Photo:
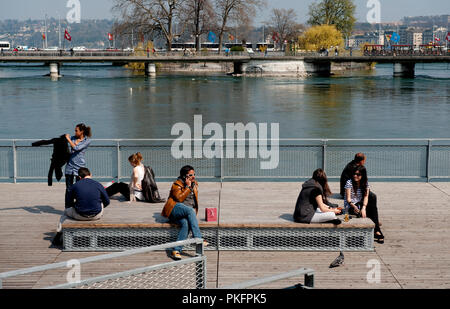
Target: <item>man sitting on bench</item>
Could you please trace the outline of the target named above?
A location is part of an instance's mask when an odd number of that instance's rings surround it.
[[[68,218],[80,221],[95,221],[100,219],[103,214],[103,208],[108,206],[110,202],[107,192],[101,184],[94,180],[93,180],[89,169],[85,168],[79,168],[78,175],[82,179],[70,187],[69,187],[66,194],[65,203],[66,208],[61,218],[57,228],[57,233],[52,243],[54,246],[62,246],[62,223]]]

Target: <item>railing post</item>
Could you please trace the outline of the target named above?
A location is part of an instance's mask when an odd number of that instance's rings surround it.
[[[327,150],[326,152],[327,144],[327,140],[323,140],[322,149],[323,158],[322,159],[322,168],[325,172],[326,170],[326,158]]]
[[[429,183],[431,179],[430,171],[431,169],[431,162],[432,164],[431,158],[432,140],[428,140],[427,153],[427,159],[426,172],[427,182]]]
[[[224,161],[223,163],[224,155],[224,146],[223,144],[224,142],[223,139],[220,145],[221,149],[220,150],[220,181],[223,182],[224,176]]]
[[[12,144],[13,150],[13,181],[15,185],[17,182],[17,153],[16,144],[16,140],[13,140]]]
[[[117,141],[116,149],[117,151],[117,182],[120,182],[121,174],[121,163],[120,146],[120,141]]]
[[[203,261],[197,262],[195,264],[195,279],[196,289],[204,289],[206,286],[206,264],[204,259],[201,260]],[[196,244],[196,255],[199,256],[204,257],[204,244],[202,240],[201,242]]]

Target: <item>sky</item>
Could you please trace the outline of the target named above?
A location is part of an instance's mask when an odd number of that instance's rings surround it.
[[[21,20],[30,19],[43,19],[46,13],[50,17],[59,17],[65,19],[71,8],[67,8],[67,4],[71,1],[75,2],[79,1],[81,8],[81,19],[110,19],[115,17],[111,10],[114,0],[9,0],[0,0],[0,20],[9,19],[17,19]],[[406,16],[420,16],[450,14],[450,0],[379,0],[381,7],[381,22],[386,22],[397,21]],[[298,22],[305,23],[307,19],[308,8],[311,3],[318,0],[267,0],[268,6],[258,16],[255,23],[257,25],[268,19],[269,13],[272,8],[292,8],[296,11],[298,18]],[[367,14],[370,10],[367,6],[369,0],[353,0],[357,7],[356,14],[358,21],[365,22]]]

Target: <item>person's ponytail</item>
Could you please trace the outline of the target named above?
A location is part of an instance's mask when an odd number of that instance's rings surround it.
[[[89,137],[89,139],[92,135],[92,131],[90,126],[87,126],[83,123],[81,123],[76,126],[79,130],[83,132],[83,134],[85,137]]]

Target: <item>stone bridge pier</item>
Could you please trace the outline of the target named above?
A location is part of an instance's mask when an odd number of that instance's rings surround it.
[[[49,65],[49,69],[50,71],[49,76],[53,79],[57,79],[61,77],[60,70],[61,63],[57,62],[53,62],[48,64]]]
[[[393,66],[393,73],[394,77],[413,78],[415,77],[415,62],[403,62],[399,63],[394,63]]]

